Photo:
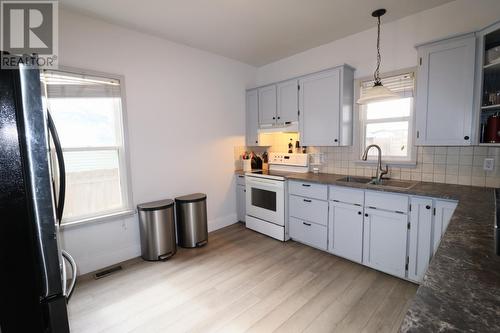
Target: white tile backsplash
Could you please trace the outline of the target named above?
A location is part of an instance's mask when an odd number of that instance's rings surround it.
[[[500,147],[484,147],[480,146],[456,147],[417,147],[417,162],[415,166],[389,168],[389,176],[394,179],[426,181],[431,182],[493,187],[500,187]],[[376,166],[372,164],[360,163],[360,157],[353,147],[307,147],[308,153],[323,153],[323,162],[320,168],[321,172],[347,175],[372,177],[376,175]],[[298,139],[298,135],[291,133],[279,133],[266,138],[270,147],[267,151],[287,151],[288,142],[293,142]],[[483,163],[485,158],[495,158],[495,170],[487,173],[483,169]],[[235,157],[245,151],[245,146],[235,150]]]

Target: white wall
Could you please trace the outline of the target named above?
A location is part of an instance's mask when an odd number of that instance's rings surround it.
[[[414,46],[420,43],[482,28],[500,19],[500,0],[458,0],[435,8],[425,11],[382,25],[381,32],[382,73],[417,66],[417,55]],[[359,78],[371,76],[376,64],[376,27],[347,37],[303,52],[267,65],[260,67],[257,73],[257,86],[320,70],[344,63],[350,64],[356,68],[355,77]],[[371,12],[368,7],[367,16]]]
[[[60,35],[59,48],[61,65],[124,75],[126,86],[132,180],[134,203],[138,203],[193,192],[204,192],[208,194],[208,208],[209,228],[214,229],[234,222],[236,218],[233,172],[233,147],[244,145],[244,90],[248,88],[319,70],[343,63],[348,63],[356,68],[356,77],[370,76],[375,66],[375,29],[371,29],[264,66],[258,69],[232,60],[110,24],[62,9],[60,20]],[[383,25],[382,36],[382,72],[416,66],[416,55],[414,44],[480,28],[500,18],[500,0],[458,0],[457,1]],[[136,216],[103,223],[72,228],[63,230],[63,246],[76,258],[81,274],[140,255],[140,249]]]
[[[256,68],[226,58],[143,34],[75,13],[63,10],[60,19],[59,59],[61,65],[91,70],[124,75],[125,81],[133,195],[135,204],[195,192],[205,192],[208,197],[208,217],[210,230],[236,222],[233,150],[235,146],[244,144],[244,125],[245,89],[255,84]],[[65,229],[62,235],[62,244],[74,257],[82,274],[140,255],[137,214],[129,218]]]

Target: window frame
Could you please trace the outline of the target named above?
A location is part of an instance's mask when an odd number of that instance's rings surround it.
[[[128,121],[126,104],[125,79],[123,75],[107,73],[64,66],[58,66],[58,69],[51,69],[47,71],[83,75],[94,76],[116,80],[120,81],[121,120],[119,123],[118,133],[119,145],[115,146],[85,147],[80,147],[62,148],[62,152],[94,151],[116,150],[118,154],[118,162],[120,178],[122,200],[124,204],[121,208],[69,219],[62,219],[60,228],[63,229],[86,224],[104,222],[132,215],[136,212],[134,207],[132,185],[130,170],[129,142],[128,133]]]
[[[414,168],[417,164],[417,154],[418,148],[415,144],[415,120],[416,88],[417,72],[415,67],[414,67],[388,72],[381,75],[381,79],[401,75],[408,73],[412,73],[414,78],[413,91],[414,96],[411,104],[408,131],[409,141],[408,145],[409,153],[409,160],[392,159],[386,160],[382,153],[382,159],[383,163],[391,167],[403,167]],[[354,141],[355,152],[358,158],[355,162],[356,164],[367,165],[377,165],[377,159],[370,159],[369,157],[367,161],[363,161],[361,158],[365,148],[366,140],[365,126],[367,122],[365,118],[364,106],[355,103],[354,110],[354,122],[355,126],[354,131],[358,134],[354,136],[355,143]],[[354,86],[355,101],[359,99],[361,90],[361,85],[363,82],[373,80],[373,76],[369,76],[355,79]],[[408,117],[395,117],[390,120],[395,122],[403,120],[406,121]],[[385,118],[369,121],[368,123],[386,122]]]

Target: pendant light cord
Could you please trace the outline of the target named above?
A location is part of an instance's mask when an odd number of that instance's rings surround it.
[[[380,16],[378,16],[377,33],[377,66],[374,73],[374,80],[375,85],[377,85],[381,84],[379,69],[380,70],[381,59],[380,50],[380,25],[381,19],[380,21]]]

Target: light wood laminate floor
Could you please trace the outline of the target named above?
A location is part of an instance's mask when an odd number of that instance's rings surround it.
[[[70,323],[73,332],[262,332],[393,332],[397,331],[411,299],[416,291],[416,285],[373,270],[332,255],[292,241],[283,243],[247,229],[239,223],[209,234],[209,245],[198,249],[178,249],[177,255],[165,262],[139,262],[110,276],[97,280],[88,280],[79,282],[69,305]]]

